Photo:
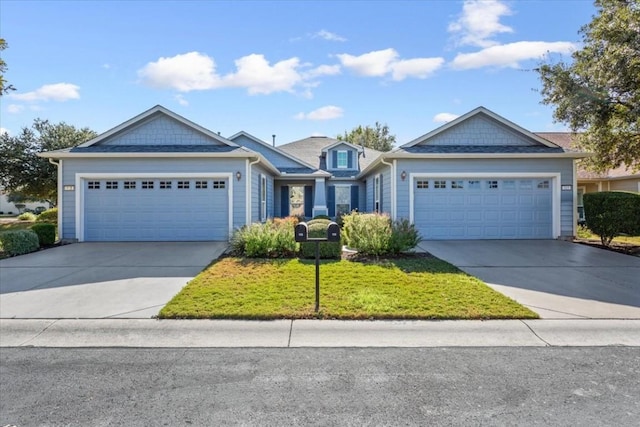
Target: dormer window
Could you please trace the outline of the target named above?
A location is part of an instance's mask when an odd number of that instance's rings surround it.
[[[337,161],[336,168],[347,168],[348,166],[348,155],[347,151],[342,150],[337,152]]]

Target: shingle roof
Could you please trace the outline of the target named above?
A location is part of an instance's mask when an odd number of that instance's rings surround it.
[[[403,148],[396,152],[417,153],[451,154],[460,153],[532,153],[562,153],[566,151],[560,147],[532,146],[507,146],[497,145],[489,146],[467,145],[417,145],[415,146]]]
[[[278,148],[322,170],[326,170],[326,160],[321,155],[324,148],[339,142],[337,139],[324,136],[313,136],[278,146]],[[382,154],[382,152],[368,148],[364,148],[364,152],[360,157],[360,170],[365,168]],[[353,175],[352,171],[349,176]]]
[[[343,170],[335,171],[335,170],[330,172],[334,177],[339,178],[349,178],[357,176],[359,173],[359,171],[347,171]]]
[[[599,173],[586,170],[581,164],[581,162],[577,162],[578,167],[577,174],[579,179],[596,179],[619,178],[636,175],[634,172],[625,166],[621,166],[617,168],[609,170],[603,173]],[[574,141],[578,134],[571,132],[535,132],[535,134],[552,142],[566,149],[575,149]]]
[[[225,153],[240,150],[238,147],[217,145],[95,145],[86,147],[75,147],[68,151],[75,153],[152,153],[157,152],[161,153],[172,152],[178,153],[183,152]]]
[[[284,167],[279,167],[278,170],[283,173],[290,174],[311,174],[315,172],[315,170],[310,168],[304,168]]]

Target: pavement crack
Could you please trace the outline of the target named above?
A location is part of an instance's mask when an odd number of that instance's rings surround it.
[[[294,320],[292,318],[291,320],[289,334],[288,339],[287,348],[290,348],[291,346],[291,341],[293,325]]]
[[[530,325],[523,320],[520,320],[534,335],[548,347],[552,347],[552,345],[541,337],[541,336],[536,333]]]
[[[153,308],[162,307],[166,304],[156,304],[158,305],[154,305],[137,309],[119,313],[113,314],[105,317],[103,318],[108,319],[119,318],[116,316],[122,316],[127,314],[134,313],[150,309]],[[146,317],[143,318],[146,319]]]
[[[61,319],[54,319],[53,322],[52,322],[45,327],[36,335],[19,344],[19,347],[26,346],[29,342],[34,340],[36,339],[40,336],[52,326],[60,320]]]

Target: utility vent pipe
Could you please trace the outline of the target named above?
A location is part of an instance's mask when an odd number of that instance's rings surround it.
[[[274,133],[272,136],[272,143],[275,148],[276,142],[276,136]]]

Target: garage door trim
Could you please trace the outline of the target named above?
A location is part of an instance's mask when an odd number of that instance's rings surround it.
[[[79,242],[84,242],[85,221],[84,214],[84,181],[91,179],[124,179],[128,178],[132,179],[175,178],[199,178],[226,179],[228,183],[228,235],[231,236],[233,229],[233,173],[75,173],[75,186],[76,192],[75,199],[76,237]]]
[[[447,173],[410,173],[409,178],[410,189],[409,196],[409,219],[411,223],[415,223],[414,195],[416,179],[443,178],[447,179],[454,178],[474,179],[472,178],[483,179],[493,178],[502,179],[538,179],[542,178],[547,179],[551,179],[552,195],[552,237],[557,239],[560,235],[560,209],[561,173],[549,173],[545,172],[539,173],[464,173],[465,172],[455,173],[449,172]]]

